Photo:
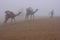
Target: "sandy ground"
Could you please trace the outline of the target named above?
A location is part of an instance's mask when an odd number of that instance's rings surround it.
[[[9,23],[1,25],[0,26],[0,40],[60,40],[60,17],[56,17],[54,18],[42,18],[34,20],[31,20],[19,22],[11,24],[7,24]]]

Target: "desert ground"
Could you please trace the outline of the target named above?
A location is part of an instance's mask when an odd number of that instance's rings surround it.
[[[55,17],[53,18],[41,18],[33,20],[27,20],[14,23],[10,24],[9,23],[5,23],[1,25],[0,26],[0,40],[60,40],[60,17]]]

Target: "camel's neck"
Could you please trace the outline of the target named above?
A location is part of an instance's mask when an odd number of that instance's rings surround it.
[[[15,17],[21,14],[21,12],[19,12],[19,13],[15,15]]]
[[[37,12],[38,10],[37,8],[33,13],[33,14]]]

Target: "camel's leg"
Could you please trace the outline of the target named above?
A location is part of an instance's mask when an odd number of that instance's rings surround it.
[[[27,17],[30,15],[26,15],[25,18],[25,20],[29,18]]]
[[[15,18],[13,18],[14,20],[15,23]]]
[[[34,19],[34,13],[33,15],[33,21]]]
[[[5,17],[5,19],[4,23],[6,23],[7,22],[9,18]]]
[[[14,20],[15,23],[15,18],[11,18],[11,22],[12,24]]]
[[[7,23],[8,19],[5,19],[4,23]]]
[[[32,14],[30,17],[30,20],[32,20]]]
[[[11,24],[13,22],[13,18],[11,18]]]
[[[30,15],[32,16],[29,18],[33,20],[34,19],[34,15]]]

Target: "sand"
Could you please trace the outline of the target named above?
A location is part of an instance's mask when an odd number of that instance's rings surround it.
[[[60,40],[60,17],[56,17],[54,18],[43,18],[32,20],[25,20],[27,21],[18,22],[11,24],[7,23],[7,24],[0,25],[0,40]]]

